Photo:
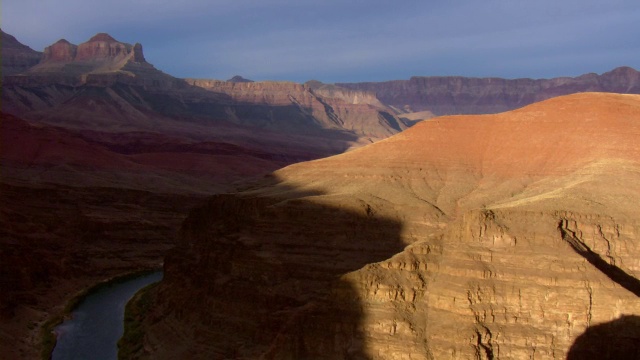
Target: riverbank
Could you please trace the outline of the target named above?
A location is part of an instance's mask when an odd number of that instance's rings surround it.
[[[41,359],[46,360],[51,359],[52,354],[57,342],[57,336],[55,332],[55,327],[61,324],[66,320],[70,318],[72,313],[87,297],[100,291],[107,287],[113,286],[136,278],[148,275],[162,270],[162,267],[156,267],[130,272],[105,279],[93,285],[78,292],[69,299],[63,310],[49,318],[41,327]]]
[[[143,320],[148,313],[151,307],[151,292],[160,284],[157,282],[146,286],[137,292],[131,300],[127,304],[125,310],[124,329],[124,333],[118,343],[118,359],[131,359],[135,358],[135,354],[141,351],[143,347],[144,336],[144,332],[141,325]]]
[[[47,334],[53,324],[63,318],[71,300],[104,280],[159,267],[167,251],[174,247],[178,230],[191,208],[202,201],[205,196],[198,194],[167,194],[128,189],[101,187],[82,187],[72,178],[67,182],[78,186],[16,182],[6,183],[10,177],[3,177],[0,186],[1,197],[0,226],[2,233],[0,237],[0,335],[0,352],[2,360],[41,359],[42,355],[43,332]],[[41,330],[46,323],[49,329]]]

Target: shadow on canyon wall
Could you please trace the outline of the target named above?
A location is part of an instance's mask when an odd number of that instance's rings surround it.
[[[640,280],[626,272],[617,266],[606,261],[597,253],[591,250],[577,235],[574,231],[568,229],[564,221],[561,221],[558,227],[564,240],[568,243],[575,252],[616,283],[632,293],[638,297],[640,297]]]
[[[640,359],[640,317],[635,315],[623,315],[619,319],[589,327],[586,331],[575,340],[568,353],[567,360],[597,359],[607,360],[622,359]],[[570,245],[575,252],[612,280],[638,297],[640,297],[640,281],[617,266],[606,261],[597,253],[593,251],[579,238],[575,232],[567,228],[566,223],[561,221],[558,227],[564,240]]]
[[[207,204],[192,211],[182,228],[181,243],[168,254],[165,263],[165,277],[156,296],[156,308],[145,321],[156,336],[169,328],[176,332],[175,322],[180,324],[179,336],[168,335],[173,339],[187,339],[189,350],[177,354],[166,345],[160,352],[167,358],[178,356],[219,359],[234,358],[291,359],[367,359],[367,341],[363,332],[364,311],[358,293],[353,284],[340,277],[366,265],[384,260],[403,250],[405,246],[400,236],[402,225],[399,221],[378,216],[376,205],[352,197],[330,198],[325,204],[320,192],[302,192],[277,183],[252,194],[250,190],[243,193],[213,196]]]
[[[568,353],[567,360],[581,360],[588,359],[611,360],[635,360],[640,359],[640,317],[635,315],[625,315],[615,320],[589,327],[586,331],[575,340]]]

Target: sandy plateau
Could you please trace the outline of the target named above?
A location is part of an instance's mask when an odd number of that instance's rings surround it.
[[[179,245],[170,251],[165,262],[165,281],[151,293],[154,303],[142,322],[147,332],[135,355],[141,358],[168,359],[519,359],[636,358],[638,354],[640,306],[640,248],[639,239],[640,160],[640,95],[584,93],[559,97],[517,110],[494,115],[442,117],[424,121],[393,137],[341,155],[289,166],[237,193],[215,196],[191,213],[181,228]]]

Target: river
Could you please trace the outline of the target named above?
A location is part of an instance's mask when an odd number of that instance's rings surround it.
[[[124,330],[124,313],[126,304],[136,292],[147,285],[162,280],[162,272],[157,272],[124,281],[117,281],[90,294],[71,312],[72,318],[54,328],[57,335],[57,342],[52,355],[52,360],[86,359],[103,360],[112,360],[117,359],[117,343]]]

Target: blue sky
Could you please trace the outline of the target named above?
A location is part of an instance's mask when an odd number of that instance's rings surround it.
[[[146,59],[161,70],[178,77],[225,79],[237,74],[256,80],[287,80],[299,82],[315,79],[328,83],[406,79],[412,76],[439,76],[443,75],[546,78],[561,76],[574,76],[590,72],[602,73],[623,65],[640,69],[640,0],[540,0],[536,1],[498,0],[402,1],[362,0],[264,0],[260,1],[232,0],[2,0],[0,27],[39,52],[62,37],[77,44],[85,41],[98,32],[106,32],[123,42],[143,44]]]

